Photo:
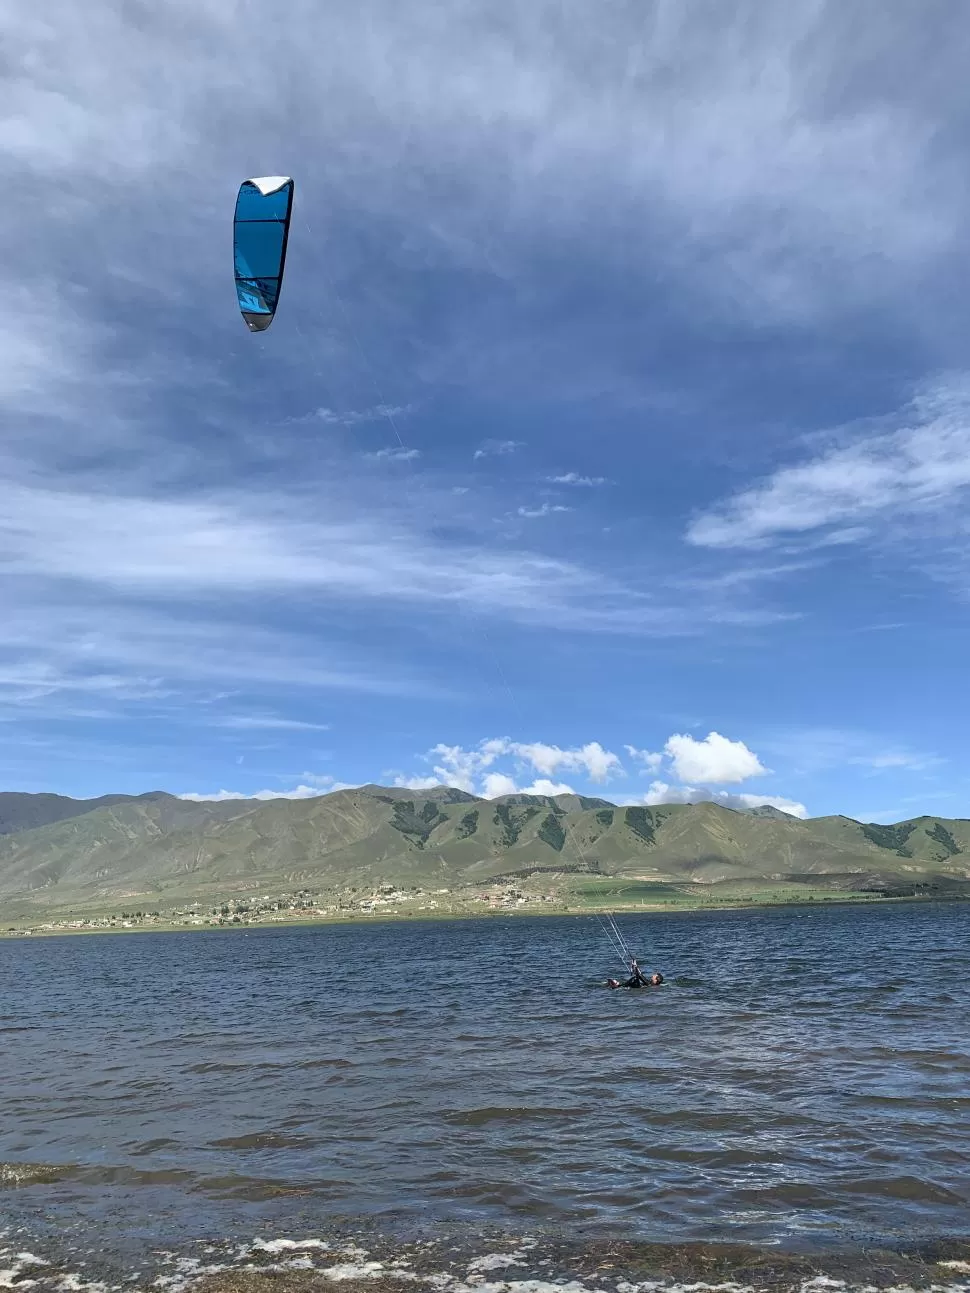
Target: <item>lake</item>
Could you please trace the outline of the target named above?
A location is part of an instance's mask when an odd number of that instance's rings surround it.
[[[535,1245],[554,1242],[592,1253],[608,1242],[672,1245],[723,1243],[827,1255],[963,1241],[970,1230],[970,906],[954,904],[813,907],[617,917],[626,942],[667,979],[659,990],[610,992],[602,985],[621,968],[599,921],[587,917],[374,924],[0,940],[0,1202],[9,1284],[87,1264],[106,1280],[140,1279],[153,1260],[190,1273],[205,1268],[198,1251],[253,1253],[254,1235],[312,1266],[315,1252],[362,1251],[363,1233],[386,1245],[446,1242],[458,1253],[470,1236],[519,1235],[523,1270]],[[24,1249],[50,1263],[50,1269],[15,1263]]]

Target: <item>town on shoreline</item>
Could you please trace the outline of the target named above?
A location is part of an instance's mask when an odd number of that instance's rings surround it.
[[[486,888],[440,888],[429,890],[385,884],[363,894],[355,889],[320,892],[303,889],[295,893],[246,897],[237,895],[220,900],[185,902],[167,909],[139,905],[116,912],[69,911],[44,916],[36,912],[13,919],[0,917],[0,937],[20,937],[83,933],[165,932],[195,929],[236,929],[244,927],[364,922],[370,920],[441,920],[485,917],[498,913],[525,915],[583,915],[605,910],[621,913],[654,913],[815,904],[941,900],[939,894],[881,894],[876,892],[800,891],[753,891],[721,897],[691,894],[651,901],[641,898],[626,901],[621,890],[610,895],[607,902],[585,894],[530,893],[510,883]]]

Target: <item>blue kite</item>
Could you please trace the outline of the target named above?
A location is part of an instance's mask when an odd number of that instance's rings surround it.
[[[236,203],[234,222],[234,265],[236,290],[240,311],[250,331],[259,332],[268,329],[275,315],[282,283],[295,182],[289,177],[273,176],[246,180],[240,187]]]

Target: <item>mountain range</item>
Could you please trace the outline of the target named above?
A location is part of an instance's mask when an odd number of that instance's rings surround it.
[[[866,824],[840,815],[801,820],[769,807],[741,813],[707,801],[691,805],[619,806],[603,799],[570,794],[551,796],[516,794],[488,800],[448,786],[416,791],[370,785],[306,799],[187,801],[162,792],[78,800],[51,794],[0,793],[0,918],[42,909],[107,910],[125,903],[156,906],[254,891],[335,890],[389,883],[420,888],[469,886],[532,873],[597,874],[685,886],[705,886],[772,879],[846,890],[911,891],[918,885],[933,892],[970,895],[970,820],[920,817],[890,825]]]

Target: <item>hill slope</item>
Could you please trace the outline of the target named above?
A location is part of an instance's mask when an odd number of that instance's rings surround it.
[[[86,814],[99,808],[136,800],[145,800],[160,797],[160,792],[150,792],[143,796],[110,795],[88,800],[76,800],[68,797],[45,793],[31,794],[8,792],[0,792],[0,836],[46,825]]]
[[[809,878],[843,887],[912,885],[915,881],[970,888],[970,821],[922,817],[890,826],[863,824],[841,816],[803,821],[781,814],[739,813],[711,803],[624,808],[594,797],[513,795],[487,801],[451,787],[419,792],[368,786],[305,800],[190,802],[160,792],[80,801],[45,795],[0,795],[0,904],[5,911],[51,906],[95,909],[138,898],[143,906],[260,889],[367,887],[382,882],[419,886],[481,884],[493,877],[535,870],[593,872],[652,881],[708,885],[733,880]]]

